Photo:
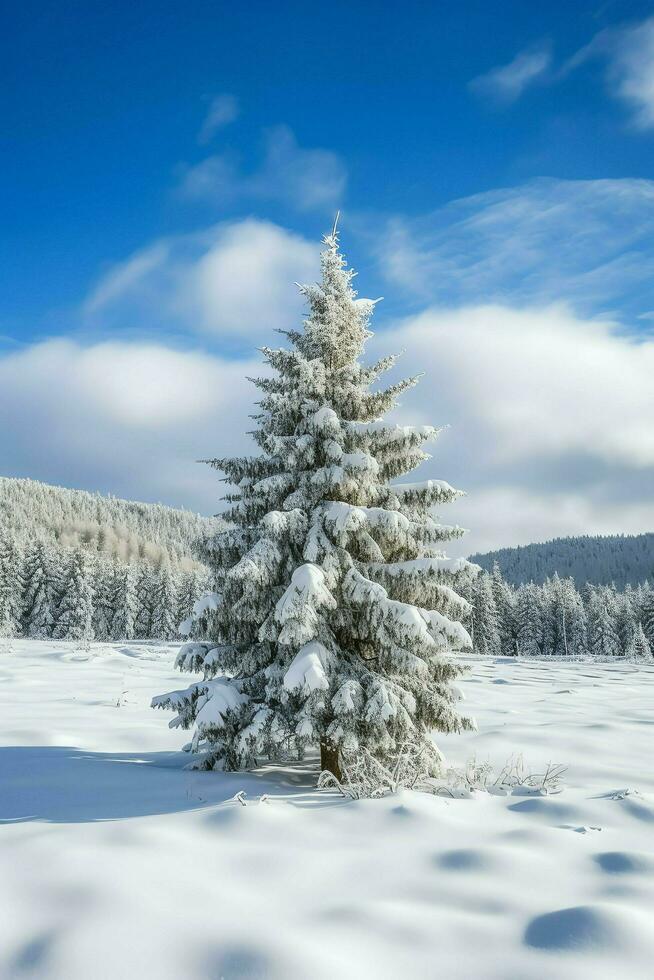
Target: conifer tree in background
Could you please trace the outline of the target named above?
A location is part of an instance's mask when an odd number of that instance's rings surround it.
[[[15,636],[19,632],[22,603],[23,584],[22,575],[22,557],[15,541],[0,541],[0,636],[7,638]]]
[[[118,640],[128,640],[133,638],[135,634],[135,625],[138,611],[135,579],[131,565],[119,565],[116,561],[114,568],[112,591],[112,604],[114,611],[112,622],[112,638]]]
[[[643,629],[642,624],[638,623],[633,633],[627,653],[628,656],[636,660],[652,660],[652,650],[648,640]]]
[[[495,605],[497,611],[499,640],[501,653],[505,655],[515,655],[518,629],[516,617],[515,598],[514,592],[509,584],[503,579],[498,562],[494,562],[491,578],[491,583]]]
[[[543,628],[543,653],[553,656],[566,656],[572,653],[582,655],[586,650],[586,616],[581,599],[571,578],[561,579],[556,573],[552,578],[547,580],[543,588],[547,600]]]
[[[112,639],[112,626],[114,614],[113,595],[113,566],[106,561],[90,560],[86,563],[92,575],[93,607],[93,630],[95,639],[99,641],[106,641]]]
[[[27,553],[24,568],[24,590],[22,614],[22,633],[32,638],[46,638],[51,635],[53,624],[53,597],[55,578],[52,566],[52,559],[48,552],[47,546],[42,542],[37,542]]]
[[[516,632],[516,649],[519,654],[530,656],[536,656],[542,653],[543,641],[543,612],[541,598],[541,589],[533,583],[529,583],[520,587],[517,594],[515,610]]]
[[[644,591],[641,606],[641,620],[643,631],[651,649],[654,651],[654,589],[648,584]]]
[[[451,683],[463,670],[448,654],[470,648],[470,638],[459,620],[469,614],[469,605],[454,589],[472,578],[478,569],[463,559],[447,559],[441,549],[445,541],[462,532],[436,522],[429,508],[452,501],[459,493],[442,481],[395,485],[389,483],[427,459],[421,447],[438,434],[432,426],[398,427],[380,421],[416,379],[406,380],[380,391],[370,387],[397,359],[388,356],[369,368],[360,363],[375,302],[357,298],[334,232],[324,239],[321,284],[301,288],[310,308],[302,331],[288,331],[289,349],[263,349],[274,375],[254,381],[263,394],[254,437],[261,452],[257,457],[213,460],[235,489],[226,497],[232,506],[226,516],[236,527],[216,535],[212,552],[219,592],[213,600],[212,641],[184,645],[176,662],[181,670],[204,672],[203,681],[153,699],[153,706],[176,710],[172,726],[195,727],[192,750],[203,752],[203,767],[238,769],[289,750],[300,755],[308,746],[320,747],[322,768],[339,775],[341,758],[365,748],[382,760],[396,756],[406,744],[419,748],[430,771],[438,772],[441,757],[429,736],[431,731],[456,732],[473,726],[457,713]]]
[[[614,599],[616,614],[616,626],[622,648],[625,653],[632,648],[637,625],[636,611],[638,603],[637,593],[629,583],[622,593],[618,593],[615,588],[611,589]]]
[[[499,617],[494,595],[491,577],[482,573],[473,584],[472,595],[472,625],[474,648],[475,652],[481,655],[498,656],[502,653]]]
[[[93,614],[93,596],[87,554],[81,547],[74,550],[63,594],[57,609],[53,634],[55,638],[85,641],[90,642],[93,638],[92,618]]]
[[[595,656],[608,657],[620,656],[623,652],[621,646],[615,619],[615,610],[611,607],[610,598],[606,590],[593,590],[588,603],[588,621],[589,643],[590,652]]]
[[[195,572],[189,571],[182,576],[178,591],[176,614],[175,620],[177,627],[192,617],[193,609],[196,601],[200,596],[201,592],[199,575]],[[198,625],[197,620],[193,620],[191,628],[191,635],[195,635],[195,629]]]
[[[178,631],[178,622],[176,618],[177,593],[169,565],[163,565],[159,571],[157,578],[154,599],[151,634],[155,638],[168,641],[180,635]]]
[[[138,611],[135,624],[135,636],[141,639],[148,639],[153,637],[153,622],[155,599],[155,593],[157,585],[156,571],[146,562],[142,560],[136,582],[136,590]]]

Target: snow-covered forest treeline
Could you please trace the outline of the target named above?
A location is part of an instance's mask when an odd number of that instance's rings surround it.
[[[145,559],[126,562],[117,557],[90,552],[79,544],[76,548],[66,548],[37,540],[23,547],[15,539],[0,540],[0,637],[9,638],[17,636],[40,639],[50,638],[80,640],[173,639],[179,635],[178,624],[188,617],[195,602],[208,586],[208,571],[195,561],[188,568],[162,560],[157,564]]]
[[[9,637],[115,640],[134,639],[172,639],[178,636],[178,624],[188,616],[195,600],[208,586],[208,572],[202,561],[202,549],[207,539],[222,525],[222,521],[162,505],[128,501],[109,496],[47,485],[35,480],[0,478],[0,636]]]
[[[654,649],[654,588],[647,582],[619,591],[612,585],[587,584],[579,591],[572,578],[562,578],[556,573],[542,584],[531,582],[516,587],[505,580],[497,564],[491,573],[484,572],[474,581],[468,595],[472,608],[469,625],[475,652],[482,655],[591,656],[606,658],[622,657],[637,660],[651,660]]]
[[[204,517],[193,512],[157,504],[129,501],[80,490],[51,486],[35,480],[0,477],[0,540],[14,543],[22,549],[38,540],[55,548],[69,549],[79,545],[89,551],[128,562],[142,560],[156,565],[167,563],[185,570],[197,568],[203,542],[222,525],[220,519]]]
[[[654,532],[635,535],[582,536],[559,538],[546,542],[501,549],[485,554],[472,555],[470,559],[490,573],[497,562],[505,579],[515,587],[528,582],[543,583],[557,573],[562,577],[571,577],[580,589],[587,583],[598,585],[613,585],[622,590],[629,584],[654,580]]]

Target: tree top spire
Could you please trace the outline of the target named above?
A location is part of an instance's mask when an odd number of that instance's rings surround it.
[[[338,224],[340,217],[340,210],[337,210],[335,216],[331,232],[323,237],[323,243],[332,249],[336,250],[338,247]]]

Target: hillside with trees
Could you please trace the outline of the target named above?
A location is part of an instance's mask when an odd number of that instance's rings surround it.
[[[614,585],[619,589],[654,580],[654,532],[638,535],[581,536],[555,539],[547,542],[500,549],[489,553],[471,555],[470,560],[490,572],[496,562],[505,580],[513,585],[531,582],[541,584],[556,574],[563,578],[572,578],[579,589],[588,582],[597,585]]]
[[[129,562],[143,559],[155,565],[166,562],[189,569],[201,562],[204,543],[222,524],[221,519],[204,517],[193,512],[157,504],[130,501],[91,492],[48,485],[35,480],[0,477],[0,538],[23,548],[38,541],[55,548],[73,548],[79,545],[85,550]]]
[[[140,503],[83,491],[50,486],[34,480],[0,478],[0,637],[13,638],[92,640],[171,639],[179,636],[178,624],[188,617],[196,600],[209,587],[210,576],[202,559],[207,543],[224,522],[157,504]]]
[[[654,649],[654,590],[648,582],[619,591],[614,586],[587,584],[579,591],[572,578],[563,578],[556,573],[542,584],[528,582],[516,587],[504,580],[497,563],[491,573],[482,572],[466,591],[472,609],[466,624],[471,634],[475,653],[488,656],[596,657],[604,660],[618,658],[651,663]]]

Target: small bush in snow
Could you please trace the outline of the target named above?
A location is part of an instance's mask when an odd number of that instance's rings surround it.
[[[557,764],[548,763],[544,771],[536,773],[526,767],[522,754],[510,757],[499,771],[495,770],[489,761],[479,762],[473,755],[462,768],[452,767],[447,769],[444,782],[435,784],[435,792],[439,795],[447,795],[454,796],[458,793],[465,793],[477,791],[488,792],[504,792],[508,793],[521,788],[546,794],[560,791],[560,782],[568,767]]]
[[[319,788],[334,788],[350,799],[360,799],[379,798],[396,792],[402,789],[426,789],[429,785],[429,761],[421,747],[407,743],[393,762],[382,762],[364,748],[357,753],[341,753],[341,780],[328,770],[321,772],[318,783]]]

